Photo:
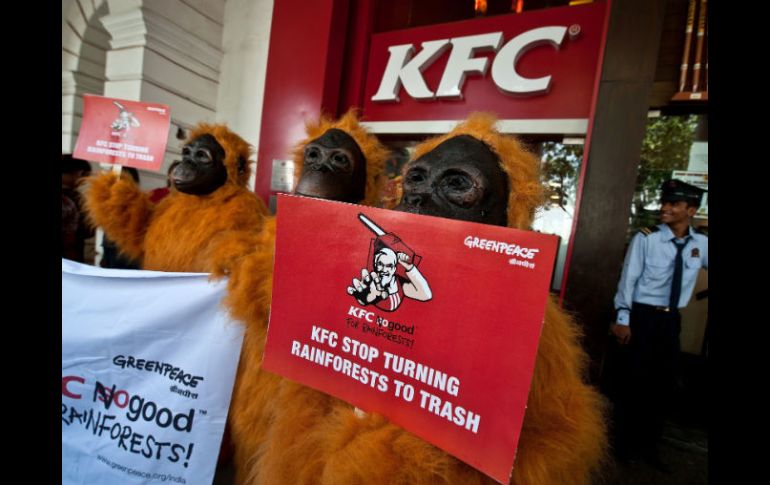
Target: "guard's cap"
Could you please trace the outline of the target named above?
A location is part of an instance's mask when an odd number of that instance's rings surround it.
[[[678,179],[672,179],[664,182],[661,186],[661,202],[670,202],[685,201],[692,205],[700,206],[702,196],[705,190],[693,185],[684,182]]]

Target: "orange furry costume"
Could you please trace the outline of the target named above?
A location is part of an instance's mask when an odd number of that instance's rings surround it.
[[[212,135],[225,151],[226,182],[210,194],[201,196],[182,193],[175,190],[155,207],[148,198],[134,183],[122,180],[113,173],[100,174],[92,178],[85,195],[85,207],[93,224],[103,227],[106,235],[113,240],[125,255],[142,262],[142,268],[148,270],[223,273],[237,258],[250,250],[267,213],[265,204],[246,187],[250,172],[248,161],[252,151],[249,144],[223,124],[215,125],[201,123],[192,130],[186,143],[206,134]],[[247,162],[239,172],[239,159]]]
[[[246,323],[246,328],[240,361],[230,408],[229,421],[233,442],[237,483],[244,483],[255,456],[263,442],[268,425],[267,418],[273,414],[267,411],[273,397],[273,392],[283,379],[260,370],[266,334],[272,290],[272,278],[275,235],[275,217],[268,217],[255,243],[255,251],[242,259],[232,270],[228,284],[228,295],[224,301],[234,318]],[[356,112],[352,110],[336,121],[323,116],[316,122],[306,122],[306,138],[297,144],[293,151],[297,177],[302,170],[305,146],[332,128],[340,129],[353,138],[366,159],[366,181],[365,198],[358,203],[365,205],[373,205],[377,202],[382,176],[389,151],[360,125]]]
[[[236,440],[237,483],[251,484],[471,484],[494,483],[491,479],[439,449],[373,413],[359,417],[351,405],[325,394],[259,370],[259,362],[264,344],[271,283],[267,277],[251,295],[259,304],[250,319],[250,358],[241,360],[241,382],[233,399],[241,404],[230,411],[233,424],[241,439],[250,434],[251,445],[238,451]],[[587,358],[580,346],[578,328],[553,300],[548,300],[530,393],[511,484],[585,484],[603,461],[606,444],[602,397],[582,380]],[[466,134],[485,142],[498,156],[509,179],[508,226],[529,229],[536,206],[540,203],[542,187],[539,181],[539,160],[522,149],[515,139],[499,134],[494,128],[495,118],[478,113],[459,125],[449,134],[429,140],[417,147],[413,157],[418,158],[451,137]],[[245,273],[272,265],[272,254],[265,253],[249,260]],[[246,293],[235,285],[231,294],[233,308],[247,308]],[[245,400],[254,404],[250,407],[242,405]]]

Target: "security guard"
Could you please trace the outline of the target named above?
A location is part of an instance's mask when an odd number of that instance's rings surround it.
[[[620,461],[624,461],[638,454],[650,464],[663,471],[669,471],[657,454],[657,445],[662,433],[667,403],[671,400],[676,386],[680,345],[681,316],[678,309],[686,306],[691,297],[699,269],[708,267],[708,239],[705,234],[691,227],[690,222],[700,205],[704,190],[676,179],[671,179],[661,185],[661,224],[643,229],[635,235],[628,249],[614,302],[617,313],[616,322],[611,325],[611,333],[617,340],[615,369],[610,373],[615,376],[611,398],[615,402],[616,437],[615,450]]]

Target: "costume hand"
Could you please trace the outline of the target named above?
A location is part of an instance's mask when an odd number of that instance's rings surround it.
[[[410,257],[406,254],[402,252],[397,253],[398,261],[407,271],[410,271],[414,266],[415,265],[411,263],[411,261]]]
[[[347,288],[348,293],[357,299],[360,304],[365,305],[371,304],[383,299],[387,298],[387,294],[381,286],[379,275],[375,272],[369,273],[365,267],[361,272],[361,279],[354,278],[352,282],[353,284]]]
[[[196,266],[206,268],[211,273],[210,280],[216,280],[229,275],[245,256],[254,252],[259,246],[258,234],[251,231],[228,230],[221,232],[212,238],[206,248],[201,251],[196,259]]]
[[[628,344],[631,337],[631,333],[630,326],[626,325],[622,325],[615,323],[611,325],[611,331],[613,335],[617,338],[618,342],[622,345]]]

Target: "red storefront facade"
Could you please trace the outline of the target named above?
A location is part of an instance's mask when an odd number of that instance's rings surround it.
[[[375,0],[321,0],[313,2],[283,0],[274,4],[259,147],[256,192],[268,202],[275,193],[271,188],[273,165],[288,159],[291,147],[304,137],[304,122],[323,112],[337,117],[351,107],[360,107],[364,123],[384,141],[415,140],[446,131],[472,111],[483,110],[497,114],[502,130],[536,142],[561,143],[577,138],[580,147],[564,249],[559,262],[562,272],[552,285],[585,328],[589,351],[598,363],[611,313],[611,301],[622,261],[630,205],[659,44],[665,2],[659,0],[643,5],[627,0],[618,0],[532,10],[444,23],[425,21],[406,25],[401,17],[417,15],[419,10],[398,11],[398,4],[419,5],[413,0],[394,1],[392,13]],[[448,2],[448,10],[457,2]],[[547,227],[534,229],[550,232]]]

